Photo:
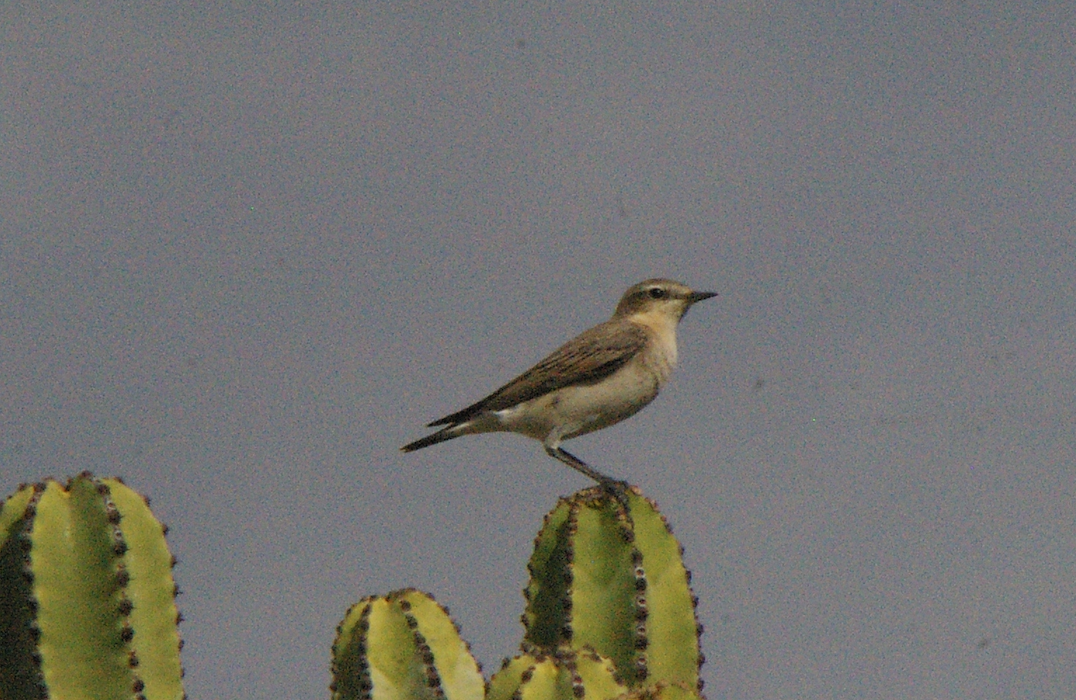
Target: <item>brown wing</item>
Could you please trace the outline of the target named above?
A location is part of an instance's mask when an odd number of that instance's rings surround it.
[[[502,410],[571,384],[590,384],[598,382],[615,372],[639,352],[647,341],[646,331],[640,326],[617,319],[606,322],[589,330],[562,346],[536,365],[480,401],[457,412],[430,423],[429,427],[462,423],[482,412]]]

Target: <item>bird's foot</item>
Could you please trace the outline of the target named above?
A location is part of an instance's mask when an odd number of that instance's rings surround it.
[[[629,514],[628,494],[631,487],[629,483],[625,481],[608,478],[602,478],[598,483],[600,488],[610,497],[616,500],[623,509],[625,514]]]
[[[625,515],[628,516],[628,494],[630,487],[629,482],[613,479],[603,474],[560,447],[545,446],[546,452],[551,456],[597,482],[603,492],[617,501],[622,508]]]

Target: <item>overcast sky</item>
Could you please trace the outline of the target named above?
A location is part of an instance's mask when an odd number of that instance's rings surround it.
[[[970,9],[971,3],[622,3],[544,5],[362,3],[344,6],[106,3],[5,3],[0,10],[0,494],[46,476],[117,475],[151,498],[178,559],[187,689],[192,699],[327,698],[333,628],[359,597],[417,585],[449,607],[488,673],[518,649],[527,559],[544,513],[587,482],[517,435],[478,435],[403,456],[398,447],[425,434],[424,424],[480,398],[578,332],[607,318],[625,288],[652,275],[721,293],[694,308],[680,326],[680,366],[660,398],[632,420],[567,445],[575,454],[654,497],[685,546],[706,631],[704,677],[709,698],[1073,698],[1076,683],[1076,15],[1067,3],[997,3],[1010,9]]]

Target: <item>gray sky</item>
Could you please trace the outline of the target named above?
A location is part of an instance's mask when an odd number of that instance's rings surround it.
[[[633,420],[568,444],[577,455],[654,497],[684,543],[701,605],[709,698],[1071,698],[1076,690],[1076,351],[1076,17],[1065,3],[1009,3],[1009,9],[972,9],[953,3],[745,3],[546,6],[362,4],[344,9],[212,5],[4,4],[0,27],[0,488],[85,469],[120,477],[152,499],[178,557],[187,688],[192,698],[268,699],[328,696],[330,641],[347,607],[363,596],[413,584],[449,606],[488,672],[518,648],[526,560],[545,511],[587,482],[517,435],[474,436],[403,456],[397,447],[424,434],[423,424],[479,398],[579,331],[606,318],[627,285],[664,275],[722,295],[693,309],[680,327],[681,365],[662,396]]]

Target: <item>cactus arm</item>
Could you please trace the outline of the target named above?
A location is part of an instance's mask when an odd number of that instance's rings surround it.
[[[616,679],[613,667],[610,661],[589,650],[578,652],[567,647],[562,647],[551,653],[525,654],[505,662],[501,669],[491,678],[486,700],[577,700],[582,697],[591,700],[610,700],[625,693],[628,689]]]
[[[526,598],[524,651],[547,654],[563,644],[579,651],[588,647],[611,659],[621,679],[636,691],[673,684],[698,689],[701,657],[697,637],[702,632],[695,615],[696,600],[689,587],[689,576],[681,561],[682,550],[655,506],[635,489],[629,489],[623,499],[611,497],[601,489],[588,489],[558,503],[535,542],[535,551],[530,562],[531,580],[524,592]]]
[[[647,618],[648,662],[650,677],[653,681],[680,681],[694,685],[698,680],[698,673],[701,658],[698,651],[699,624],[695,614],[697,602],[690,589],[688,573],[682,562],[682,550],[664,519],[656,509],[643,507],[632,507],[636,543],[640,551],[645,552],[643,560],[646,582],[646,592],[650,613]],[[695,653],[683,653],[688,649]],[[633,494],[632,498],[642,500]]]
[[[635,677],[633,670],[637,650],[633,644],[634,616],[636,605],[635,578],[633,574],[631,534],[622,518],[617,518],[619,507],[611,498],[591,502],[579,502],[573,510],[575,530],[571,595],[571,622],[572,638],[580,644],[587,644],[609,657],[625,679],[632,683]]]
[[[131,680],[128,673],[128,645],[124,638],[123,622],[119,617],[121,584],[117,550],[119,546],[107,519],[103,504],[90,480],[76,478],[67,490],[50,480],[41,495],[31,533],[31,557],[40,641],[39,645],[42,675],[51,695],[58,697],[77,697],[82,688],[95,688],[101,698],[128,698],[131,694]]]
[[[571,555],[568,538],[563,533],[568,526],[572,508],[566,499],[561,499],[555,508],[546,517],[543,527],[535,539],[533,555],[528,565],[530,580],[524,594],[527,604],[522,620],[526,630],[525,643],[541,648],[553,648],[560,644],[569,623],[568,587],[571,583],[570,571],[568,559]]]
[[[467,645],[460,636],[458,628],[444,610],[430,597],[416,590],[405,590],[399,598],[408,604],[413,619],[417,625],[416,629],[425,639],[430,649],[435,650],[438,660],[437,669],[445,695],[449,700],[475,698],[482,698],[485,692],[485,685],[477,665]]]
[[[170,556],[164,543],[162,528],[149,512],[143,500],[116,480],[99,480],[85,472],[63,485],[51,480],[17,491],[0,510],[0,669],[0,698],[68,698],[178,700],[183,697]]]
[[[337,635],[332,648],[333,665],[332,669],[334,680],[331,688],[334,699],[347,699],[361,697],[365,686],[369,683],[366,656],[366,631],[368,624],[369,609],[375,598],[369,597],[360,601],[350,608],[337,628]]]
[[[416,647],[414,639],[401,610],[389,600],[375,600],[370,607],[369,622],[369,638],[378,642],[368,645],[370,679],[375,692],[373,697],[379,700],[406,700],[410,698],[433,698],[421,672],[423,667],[420,663],[416,663]]]
[[[25,512],[37,492],[33,486],[22,486],[7,499],[0,510],[0,698],[30,698],[33,690],[41,686],[40,669],[31,659],[36,643],[30,631],[36,629],[31,604],[31,582],[27,578],[27,542]]]
[[[334,700],[482,700],[485,688],[479,668],[447,612],[427,595],[412,589],[403,589],[384,596],[365,598],[350,609],[338,627],[338,634],[333,646],[333,680],[331,688]]]
[[[144,692],[147,698],[184,698],[179,650],[181,646],[177,625],[179,614],[175,604],[176,588],[172,574],[174,559],[168,549],[164,537],[165,529],[150,511],[148,503],[142,496],[115,479],[103,479],[103,483],[109,486],[111,500],[123,515],[119,525],[130,552],[138,554],[127,558],[127,569],[131,579],[126,592],[131,605],[130,626],[137,631],[131,642],[139,660],[138,674],[145,685]]]

